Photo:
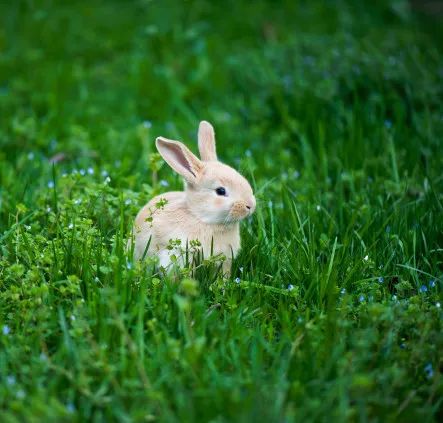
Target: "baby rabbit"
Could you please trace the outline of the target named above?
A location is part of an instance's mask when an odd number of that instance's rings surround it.
[[[205,256],[223,254],[226,258],[223,264],[223,273],[230,274],[232,257],[236,256],[240,248],[240,237],[239,222],[253,213],[257,204],[249,182],[235,170],[217,160],[214,129],[210,123],[203,121],[199,125],[198,144],[201,160],[196,157],[183,143],[160,137],[156,138],[156,148],[169,166],[184,178],[186,183],[185,190],[181,192],[167,192],[154,198],[140,210],[136,218],[133,232],[135,247],[134,256],[138,259],[142,258],[147,247],[147,255],[158,255],[160,265],[166,269],[171,263],[171,254],[177,255],[176,251],[167,248],[171,240],[180,240],[182,249],[191,241],[198,240]]]

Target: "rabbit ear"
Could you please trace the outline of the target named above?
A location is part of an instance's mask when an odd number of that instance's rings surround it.
[[[159,136],[156,140],[156,145],[157,149],[167,164],[179,174],[184,177],[186,181],[192,183],[196,182],[196,180],[203,168],[203,164],[185,145],[178,141],[170,140]]]
[[[217,161],[216,147],[215,142],[215,134],[214,130],[212,126],[209,122],[205,121],[201,121],[199,126],[198,135],[198,145],[200,156],[203,161]]]

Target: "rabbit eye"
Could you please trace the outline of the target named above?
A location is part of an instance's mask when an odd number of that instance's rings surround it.
[[[226,189],[223,187],[218,187],[217,189],[216,187],[216,191],[215,189],[217,195],[221,196],[225,196],[227,195],[226,193]]]

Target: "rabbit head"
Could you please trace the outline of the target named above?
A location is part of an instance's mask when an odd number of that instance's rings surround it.
[[[191,213],[203,222],[211,224],[229,224],[237,222],[251,215],[255,211],[256,201],[251,187],[246,179],[235,170],[217,160],[214,129],[208,122],[202,121],[199,126],[198,137],[198,144],[201,160],[197,157],[181,142],[160,137],[156,138],[156,146],[159,152],[168,165],[185,179],[186,183],[185,189],[187,206]]]

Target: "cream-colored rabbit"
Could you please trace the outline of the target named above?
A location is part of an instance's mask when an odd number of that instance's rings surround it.
[[[183,249],[190,241],[198,240],[205,256],[223,254],[226,258],[223,264],[224,273],[230,273],[231,259],[236,256],[240,248],[240,237],[239,222],[253,213],[257,204],[249,182],[235,170],[217,160],[214,129],[207,121],[201,121],[198,133],[198,145],[202,161],[196,157],[183,143],[160,137],[156,138],[156,147],[163,158],[173,170],[185,178],[186,186],[184,192],[168,192],[154,198],[140,210],[136,218],[133,233],[135,245],[134,256],[138,259],[142,258],[148,245],[147,255],[157,255],[161,266],[167,269],[171,262],[171,254],[177,255],[176,250],[167,248],[171,240],[180,240]]]

